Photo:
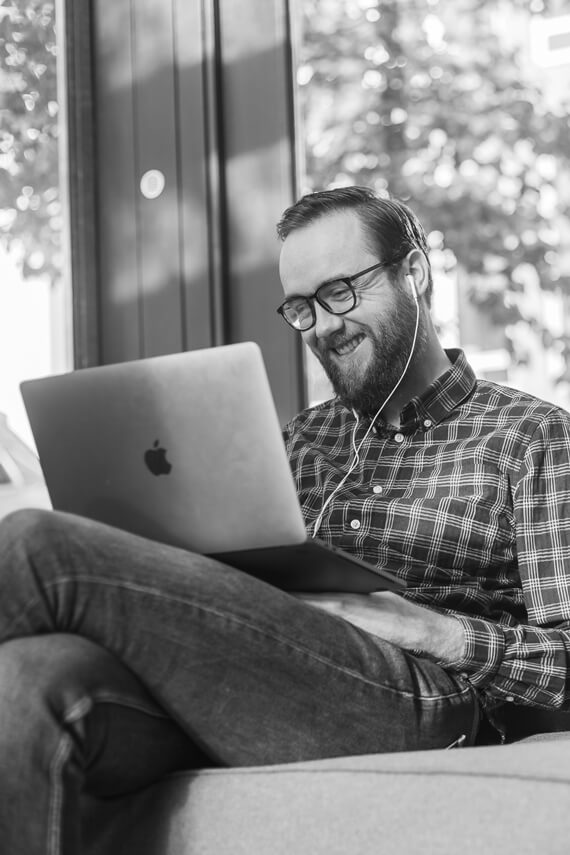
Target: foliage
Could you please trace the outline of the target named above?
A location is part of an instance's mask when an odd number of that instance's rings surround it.
[[[461,269],[473,299],[496,325],[512,325],[526,321],[567,359],[568,351],[563,336],[556,340],[528,312],[527,290],[540,287],[570,294],[570,280],[561,261],[570,196],[569,102],[550,105],[536,78],[530,75],[526,44],[519,34],[527,33],[530,14],[559,11],[556,0],[490,0],[305,0],[298,79],[306,142],[307,191],[351,183],[367,185],[410,202],[431,235],[432,258],[442,270]]]
[[[60,275],[61,259],[61,209],[58,185],[58,139],[55,21],[55,4],[39,0],[0,0],[0,239],[5,246],[17,252],[25,276],[47,274],[53,281]]]

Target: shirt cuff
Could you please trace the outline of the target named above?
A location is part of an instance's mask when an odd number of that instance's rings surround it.
[[[465,646],[463,655],[454,661],[445,663],[446,668],[465,673],[472,685],[483,688],[494,678],[504,658],[506,644],[504,634],[499,626],[478,618],[471,618],[455,614],[454,618],[462,624],[465,634]]]

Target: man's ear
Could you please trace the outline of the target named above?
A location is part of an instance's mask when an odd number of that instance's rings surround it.
[[[426,258],[423,252],[419,249],[413,249],[408,254],[403,263],[403,268],[406,278],[411,286],[411,283],[408,277],[412,278],[416,295],[420,297],[424,295],[429,285],[429,266]]]

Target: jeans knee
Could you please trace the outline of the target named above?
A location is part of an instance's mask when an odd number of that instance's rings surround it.
[[[14,511],[0,520],[0,548],[5,549],[11,546],[24,546],[44,538],[44,533],[52,529],[56,514],[52,510],[27,508]]]
[[[94,762],[108,741],[108,733],[119,729],[128,744],[129,727],[143,727],[150,733],[168,733],[167,718],[135,676],[113,656],[98,645],[78,636],[57,633],[11,640],[0,645],[0,764],[32,762],[34,756],[43,767],[50,763],[62,740],[71,738],[76,748],[80,750],[81,763],[86,766]],[[113,728],[109,729],[108,719],[111,714]]]
[[[18,639],[0,644],[0,685],[3,689],[0,693],[0,743],[4,746],[11,743],[23,744],[27,741],[34,743],[39,733],[44,733],[46,720],[51,717],[50,700],[52,677],[40,657],[34,657],[34,647],[37,651],[43,642],[38,637],[32,645],[30,639]]]
[[[160,711],[134,674],[113,655],[99,645],[81,636],[57,632],[48,634],[18,638],[0,644],[0,686],[5,687],[0,694],[0,700],[4,691],[12,704],[47,705],[55,715],[68,715],[75,707],[83,705],[85,698],[104,696],[108,698],[130,698],[135,705],[154,713]]]
[[[56,768],[62,773],[61,763],[67,764],[72,753],[78,762],[83,763],[86,722],[93,709],[93,702],[85,686],[88,678],[73,665],[89,665],[83,649],[83,640],[72,636],[54,635],[14,639],[0,645],[0,766],[17,770],[14,774],[21,774],[23,782],[33,774],[36,781],[50,779]],[[19,785],[15,781],[11,787],[17,789]]]

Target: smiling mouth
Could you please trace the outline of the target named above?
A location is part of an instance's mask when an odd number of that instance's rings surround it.
[[[348,355],[354,351],[360,344],[364,340],[365,336],[363,334],[359,334],[353,338],[348,341],[337,347],[332,349],[335,354],[339,356],[343,356]]]

